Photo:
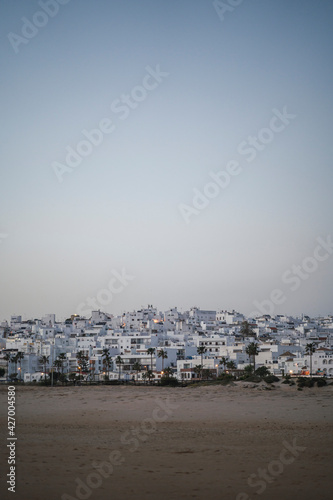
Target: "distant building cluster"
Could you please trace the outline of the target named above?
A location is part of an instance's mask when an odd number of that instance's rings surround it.
[[[38,382],[43,379],[59,381],[74,380],[102,381],[109,380],[135,380],[153,383],[167,375],[185,381],[202,378],[204,373],[207,378],[218,378],[223,372],[240,373],[251,363],[251,352],[247,346],[256,344],[255,367],[266,367],[273,375],[313,375],[333,377],[333,316],[311,318],[307,316],[295,317],[280,315],[273,316],[265,315],[253,319],[235,311],[209,311],[194,307],[184,313],[179,311],[176,307],[161,313],[151,305],[139,310],[116,316],[99,311],[92,311],[90,318],[74,315],[62,322],[57,322],[55,314],[48,314],[41,319],[22,321],[22,316],[12,316],[9,325],[7,321],[0,324],[0,367],[3,380],[21,380],[25,382]]]

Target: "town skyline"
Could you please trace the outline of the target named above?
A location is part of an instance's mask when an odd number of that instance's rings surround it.
[[[0,325],[0,364],[7,363],[7,379],[11,377],[26,382],[40,382],[47,375],[52,378],[56,365],[63,381],[81,379],[81,375],[90,382],[120,379],[128,380],[136,375],[142,381],[149,375],[149,380],[162,381],[165,373],[179,380],[202,377],[203,369],[208,377],[216,378],[226,370],[226,366],[244,374],[252,362],[267,374],[282,376],[288,373],[313,376],[313,366],[317,376],[333,376],[333,316],[318,318],[262,315],[255,319],[249,319],[237,311],[224,311],[204,310],[193,306],[189,311],[181,312],[175,307],[163,312],[148,303],[148,306],[119,316],[110,315],[98,310],[92,312],[90,319],[74,315],[64,321],[57,321],[55,314],[48,314],[39,319],[23,321],[21,316],[12,316],[9,323],[3,321]]]

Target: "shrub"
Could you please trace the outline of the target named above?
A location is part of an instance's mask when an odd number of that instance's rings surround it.
[[[222,374],[218,376],[217,380],[233,380],[236,378],[232,375],[227,373],[222,373]]]
[[[253,366],[251,365],[246,365],[244,368],[245,376],[251,376],[249,375],[253,374]]]
[[[178,386],[179,384],[178,380],[174,377],[162,376],[160,380],[161,385],[166,386],[170,386],[175,387],[173,386]]]
[[[287,384],[291,382],[291,375],[288,374],[283,377],[284,379],[282,383],[285,384]]]
[[[315,381],[317,382],[317,387],[322,387],[328,384],[327,383],[327,382],[325,378],[319,378]]]
[[[264,377],[270,375],[270,373],[269,369],[265,366],[261,366],[255,370],[255,374],[261,377]]]
[[[314,381],[312,378],[298,377],[297,380],[297,384],[298,388],[309,387],[309,388],[314,386]]]
[[[269,384],[272,384],[274,382],[278,382],[279,380],[279,378],[274,375],[270,374],[271,375],[268,375],[264,377],[264,381]]]
[[[252,382],[257,383],[261,382],[262,378],[255,375],[252,375],[250,376],[245,377],[242,379],[248,382]]]

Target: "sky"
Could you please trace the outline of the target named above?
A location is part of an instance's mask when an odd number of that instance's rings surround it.
[[[332,91],[333,3],[322,0],[254,0],[215,2],[203,0],[48,0],[17,0],[0,2],[1,113],[0,266],[0,322],[17,313],[28,319],[54,312],[60,320],[74,313],[85,314],[96,308],[114,314],[152,304],[161,311],[176,306],[183,311],[195,306],[205,309],[236,310],[248,315],[258,313],[320,316],[333,313],[332,296],[333,263],[332,188]]]

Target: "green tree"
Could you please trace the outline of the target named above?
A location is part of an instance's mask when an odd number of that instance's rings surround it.
[[[198,347],[197,348],[197,352],[199,356],[200,354],[201,358],[201,367],[202,365],[201,375],[200,375],[202,379],[203,361],[203,355],[204,355],[206,351],[206,347],[204,346],[200,346]]]
[[[158,352],[158,357],[161,358],[162,358],[162,372],[164,372],[164,359],[167,359],[168,357],[167,352],[165,350],[161,349]]]
[[[259,351],[258,344],[255,342],[251,342],[246,348],[246,353],[248,354],[250,361],[253,365],[253,371],[255,371],[255,357],[258,355]]]
[[[44,355],[39,358],[39,364],[40,362],[43,366],[44,370],[44,379],[46,385],[46,366],[49,362],[49,356]]]
[[[165,376],[168,378],[173,375],[173,371],[171,367],[167,367],[164,372]]]
[[[152,370],[147,370],[146,374],[148,378],[149,383],[151,383],[151,381],[154,377],[155,379],[155,376]]]
[[[246,365],[244,368],[245,375],[246,377],[250,377],[253,373],[253,367],[250,363],[250,365]]]
[[[196,365],[195,364],[194,371],[197,375],[198,376],[202,377],[202,375],[203,365]]]
[[[120,380],[121,376],[121,365],[125,363],[124,362],[120,355],[118,355],[115,361],[115,362],[118,367],[119,373],[118,380]]]
[[[153,370],[153,356],[155,353],[155,348],[154,348],[151,347],[147,349],[147,354],[151,356],[151,364],[150,369]]]
[[[237,368],[235,362],[232,360],[231,360],[227,362],[227,366],[228,370],[233,370]]]
[[[219,364],[223,366],[223,370],[225,371],[228,360],[228,358],[224,356],[222,356],[220,362],[219,360]]]
[[[72,381],[75,386],[77,379],[77,374],[75,372],[71,372],[73,373],[70,373],[68,377],[70,381]]]
[[[9,372],[9,364],[12,360],[12,358],[11,353],[7,352],[6,352],[3,357],[7,363],[7,378],[8,380],[10,375]]]
[[[63,368],[62,367],[62,362],[61,360],[57,358],[54,362],[54,366],[57,368],[57,372],[60,373],[59,369]]]
[[[243,321],[241,325],[240,332],[243,338],[244,341],[245,337],[250,337],[255,335],[255,334],[251,326],[248,321]]]
[[[107,380],[109,380],[109,372],[110,368],[112,365],[112,359],[110,355],[109,350],[108,348],[103,348],[102,354],[103,362],[103,366],[105,367],[107,374]]]
[[[260,367],[256,369],[255,374],[261,377],[266,377],[264,376],[270,375],[270,373],[269,369],[265,366],[260,366]]]
[[[310,378],[312,375],[312,358],[314,351],[315,353],[316,347],[315,343],[307,343],[305,349],[305,353],[310,356]]]
[[[67,359],[66,354],[67,353],[60,353],[58,356],[58,358],[61,362],[61,373],[63,376],[63,368],[64,370],[63,364],[66,359]]]
[[[143,371],[142,370],[142,366],[140,362],[136,362],[133,364],[133,368],[136,373],[136,381],[138,381],[138,376],[139,372]]]
[[[88,373],[89,369],[88,364],[89,359],[88,356],[84,355],[84,351],[80,350],[76,355],[78,365],[79,375],[79,382],[81,379],[81,372],[84,373]]]
[[[22,360],[24,359],[24,353],[19,351],[15,356],[15,360],[16,364],[18,361],[19,365],[19,380],[22,380],[21,367]]]

